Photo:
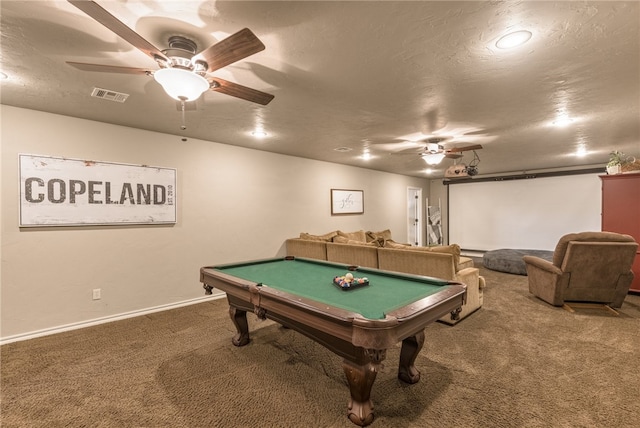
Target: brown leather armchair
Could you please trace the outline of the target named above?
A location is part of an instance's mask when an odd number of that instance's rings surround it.
[[[571,307],[564,302],[582,302],[599,303],[611,307],[620,308],[627,294],[634,276],[631,269],[638,245],[631,236],[609,232],[583,232],[565,235],[559,241],[555,249],[552,262],[533,256],[523,256],[527,271],[530,293],[555,306],[562,306],[571,311]]]

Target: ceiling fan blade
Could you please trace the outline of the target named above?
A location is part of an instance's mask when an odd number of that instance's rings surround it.
[[[484,148],[480,145],[471,145],[473,146],[469,146],[456,148],[447,149],[446,151],[455,153],[456,152],[461,152],[465,151],[478,150]]]
[[[216,77],[208,79],[212,85],[211,90],[259,104],[266,105],[274,98],[274,95],[269,94],[250,88],[231,82]]]
[[[208,65],[208,71],[211,72],[217,70],[265,49],[265,45],[259,40],[251,30],[245,28],[213,45],[196,55],[193,59],[202,59],[206,61]]]
[[[117,73],[130,74],[140,74],[149,75],[153,72],[147,69],[141,68],[127,67],[107,65],[84,63],[75,62],[67,61],[67,65],[68,64],[76,68],[84,71],[97,72]]]
[[[451,159],[458,159],[464,156],[460,153],[445,153],[445,157]]]
[[[394,156],[399,155],[412,155],[412,156],[424,154],[425,153],[424,148],[413,148],[411,149],[406,149],[401,151],[395,152],[390,152],[389,154]]]
[[[141,36],[111,14],[99,5],[93,1],[81,0],[67,0],[72,4],[95,20],[103,25],[129,43],[155,60],[159,58],[165,61],[169,60],[162,52]]]
[[[417,151],[424,149],[424,144],[422,143],[411,141],[397,141],[399,142],[387,143],[374,143],[374,147],[379,148],[386,151],[397,152],[409,150],[413,149]]]

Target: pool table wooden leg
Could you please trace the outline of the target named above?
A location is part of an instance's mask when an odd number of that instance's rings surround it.
[[[402,341],[398,373],[398,378],[403,381],[410,384],[417,383],[420,379],[420,373],[417,369],[414,364],[418,354],[424,345],[425,335],[424,336],[424,330],[415,335],[407,338]]]
[[[232,321],[236,328],[238,333],[232,339],[232,343],[236,346],[243,346],[249,343],[250,341],[248,325],[246,314],[246,311],[230,306],[229,309],[229,314]]]
[[[378,364],[370,362],[362,365],[350,361],[345,359],[343,362],[343,367],[349,386],[351,396],[348,406],[348,418],[357,425],[362,426],[366,426],[372,423],[374,418],[373,405],[370,397],[371,389],[376,377]]]

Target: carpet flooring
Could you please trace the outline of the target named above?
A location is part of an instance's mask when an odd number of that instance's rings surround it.
[[[339,358],[302,335],[249,314],[253,342],[244,347],[234,347],[230,340],[235,330],[228,316],[227,301],[223,299],[64,333],[3,345],[0,349],[1,374],[0,417],[2,428],[27,427],[186,427],[353,427],[346,417],[348,389]],[[640,376],[640,296],[629,294],[617,317],[601,310],[580,310],[573,314],[540,301],[528,293],[527,277],[480,269],[487,282],[483,307],[453,327],[439,323],[427,326],[425,345],[415,364],[423,374],[419,384],[405,385],[396,378],[399,346],[389,351],[371,392],[377,416],[371,427],[622,427],[636,427],[640,418],[639,388]]]

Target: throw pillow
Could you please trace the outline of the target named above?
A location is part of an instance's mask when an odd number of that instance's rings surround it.
[[[307,233],[300,233],[300,239],[318,241],[324,241],[329,242],[331,241],[333,237],[337,235],[337,231],[333,231],[323,235],[314,235]]]
[[[366,243],[368,242],[365,242],[354,240],[349,239],[343,236],[338,235],[333,238],[332,242],[337,243],[353,245],[357,245],[372,246],[376,247],[378,246],[378,242],[377,241]]]
[[[345,237],[350,240],[359,241],[365,243],[367,242],[366,237],[365,231],[363,230],[356,231],[352,232],[343,232],[338,230],[337,233],[340,236]]]
[[[369,231],[366,232],[366,237],[368,242],[374,241],[378,239],[390,240],[392,239],[391,235],[391,231],[388,229],[385,230],[377,232]]]
[[[458,244],[450,244],[452,245],[444,246],[420,247],[410,247],[410,249],[418,251],[436,252],[439,253],[452,254],[453,256],[455,268],[457,272],[460,259],[460,255],[461,251]]]

